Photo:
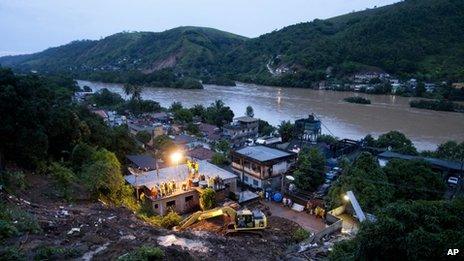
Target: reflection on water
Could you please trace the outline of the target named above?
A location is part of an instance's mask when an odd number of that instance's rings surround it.
[[[168,107],[172,102],[177,101],[188,107],[198,104],[207,106],[216,100],[221,99],[234,111],[235,115],[244,115],[247,106],[250,105],[254,108],[255,116],[268,121],[273,125],[277,125],[284,120],[294,120],[315,113],[323,122],[325,126],[324,133],[332,133],[338,137],[358,139],[368,134],[376,135],[393,130],[399,130],[411,138],[419,149],[434,149],[436,145],[447,140],[464,140],[464,113],[440,112],[410,108],[409,101],[415,98],[402,97],[390,95],[371,95],[358,93],[325,91],[294,88],[282,88],[262,86],[251,84],[239,84],[235,87],[206,85],[204,90],[188,90],[164,88],[145,88],[142,93],[143,98],[157,101],[163,106]],[[81,86],[87,85],[95,91],[104,88],[120,94],[127,99],[121,85],[78,81]],[[354,95],[369,98],[373,104],[363,105],[346,103],[342,99]]]

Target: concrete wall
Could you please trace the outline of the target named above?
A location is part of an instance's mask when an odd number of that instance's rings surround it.
[[[273,176],[282,174],[283,173],[287,172],[288,168],[288,165],[286,161],[284,161],[277,164],[273,165],[273,170],[272,168],[273,173],[272,174]]]
[[[177,195],[155,200],[152,203],[153,208],[154,212],[160,215],[164,215],[168,213],[171,209],[180,214],[187,213],[193,211],[198,208],[199,204],[199,195],[196,190],[192,190],[187,192]],[[191,200],[186,200],[189,199]]]
[[[320,231],[315,234],[309,239],[309,243],[312,243],[319,242],[323,237],[331,234],[340,232],[342,229],[343,220],[337,219],[339,220],[329,226]]]

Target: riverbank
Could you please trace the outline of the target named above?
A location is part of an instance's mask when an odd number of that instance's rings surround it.
[[[237,82],[237,86],[233,87],[227,86],[205,85],[203,90],[189,90],[166,88],[143,88],[142,93],[142,98],[159,102],[161,106],[168,107],[175,101],[180,102],[186,107],[191,107],[196,104],[208,106],[216,100],[221,99],[226,105],[230,107],[236,116],[244,115],[248,104],[253,107],[255,116],[264,120],[275,126],[279,125],[284,120],[294,120],[307,117],[311,112],[315,114],[324,122],[323,133],[345,138],[356,139],[362,138],[369,134],[376,136],[392,130],[397,130],[405,134],[412,139],[416,147],[420,150],[434,150],[438,144],[451,140],[464,141],[464,114],[416,109],[409,106],[409,102],[416,99],[391,95],[372,95],[360,93],[355,94],[372,101],[370,106],[354,106],[342,100],[348,96],[346,92],[341,92],[295,88],[283,88],[241,83]],[[80,86],[88,85],[95,91],[106,88],[113,92],[119,93],[123,98],[128,99],[124,92],[123,84],[113,84],[78,81]]]
[[[410,102],[410,106],[414,108],[425,109],[429,110],[440,111],[455,112],[464,113],[464,106],[454,102],[443,100],[419,100],[417,101],[412,101]]]

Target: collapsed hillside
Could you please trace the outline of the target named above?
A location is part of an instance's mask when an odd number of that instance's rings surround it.
[[[191,231],[175,232],[161,228],[154,227],[140,220],[130,211],[121,207],[116,207],[99,202],[82,201],[67,203],[49,195],[49,182],[46,177],[29,175],[27,180],[30,187],[25,191],[16,196],[1,191],[1,198],[8,206],[16,208],[31,214],[37,220],[41,231],[37,233],[26,233],[22,235],[9,238],[1,244],[0,253],[11,247],[28,259],[32,259],[48,248],[51,254],[47,257],[53,259],[76,258],[100,260],[116,259],[142,246],[160,247],[164,252],[166,260],[273,260],[284,255],[287,248],[292,242],[292,231],[300,227],[294,222],[276,217],[270,217],[270,227],[263,232],[262,236],[242,234],[231,237],[225,237],[220,234],[196,229]]]

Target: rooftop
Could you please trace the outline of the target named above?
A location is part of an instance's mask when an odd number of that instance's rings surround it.
[[[192,142],[196,140],[195,139],[188,135],[182,134],[180,135],[174,136],[173,142],[177,144],[187,144]]]
[[[190,157],[200,160],[210,160],[212,157],[214,153],[215,152],[211,150],[203,147],[197,147],[187,152],[187,155]]]
[[[154,157],[149,155],[128,155],[127,158],[130,161],[139,168],[142,169],[156,169],[156,163]]]
[[[125,180],[132,185],[141,186],[145,186],[151,188],[156,186],[164,182],[173,181],[173,180],[177,183],[187,180],[189,172],[187,164],[183,164],[176,167],[176,166],[159,169],[159,176],[156,170],[152,171],[145,172],[137,177],[137,183],[136,180],[136,175],[131,175],[125,176]],[[224,180],[235,179],[238,177],[235,174],[218,167],[206,161],[199,161],[199,173],[208,177],[213,177],[218,176]]]
[[[446,160],[444,160],[436,158],[424,157],[402,154],[390,151],[386,151],[378,155],[378,157],[389,158],[395,158],[407,160],[423,160],[435,166],[458,171],[461,170],[461,162]]]
[[[277,149],[264,146],[249,146],[235,151],[235,153],[243,155],[248,157],[262,162],[276,159],[284,157],[293,155],[292,153],[286,152],[282,150]]]
[[[257,119],[252,117],[246,116],[241,116],[243,117],[238,117],[234,118],[234,121],[238,121],[248,123],[256,122],[259,120]]]
[[[91,112],[93,112],[93,113],[98,115],[99,116],[103,118],[108,118],[108,114],[103,110],[95,110]]]

